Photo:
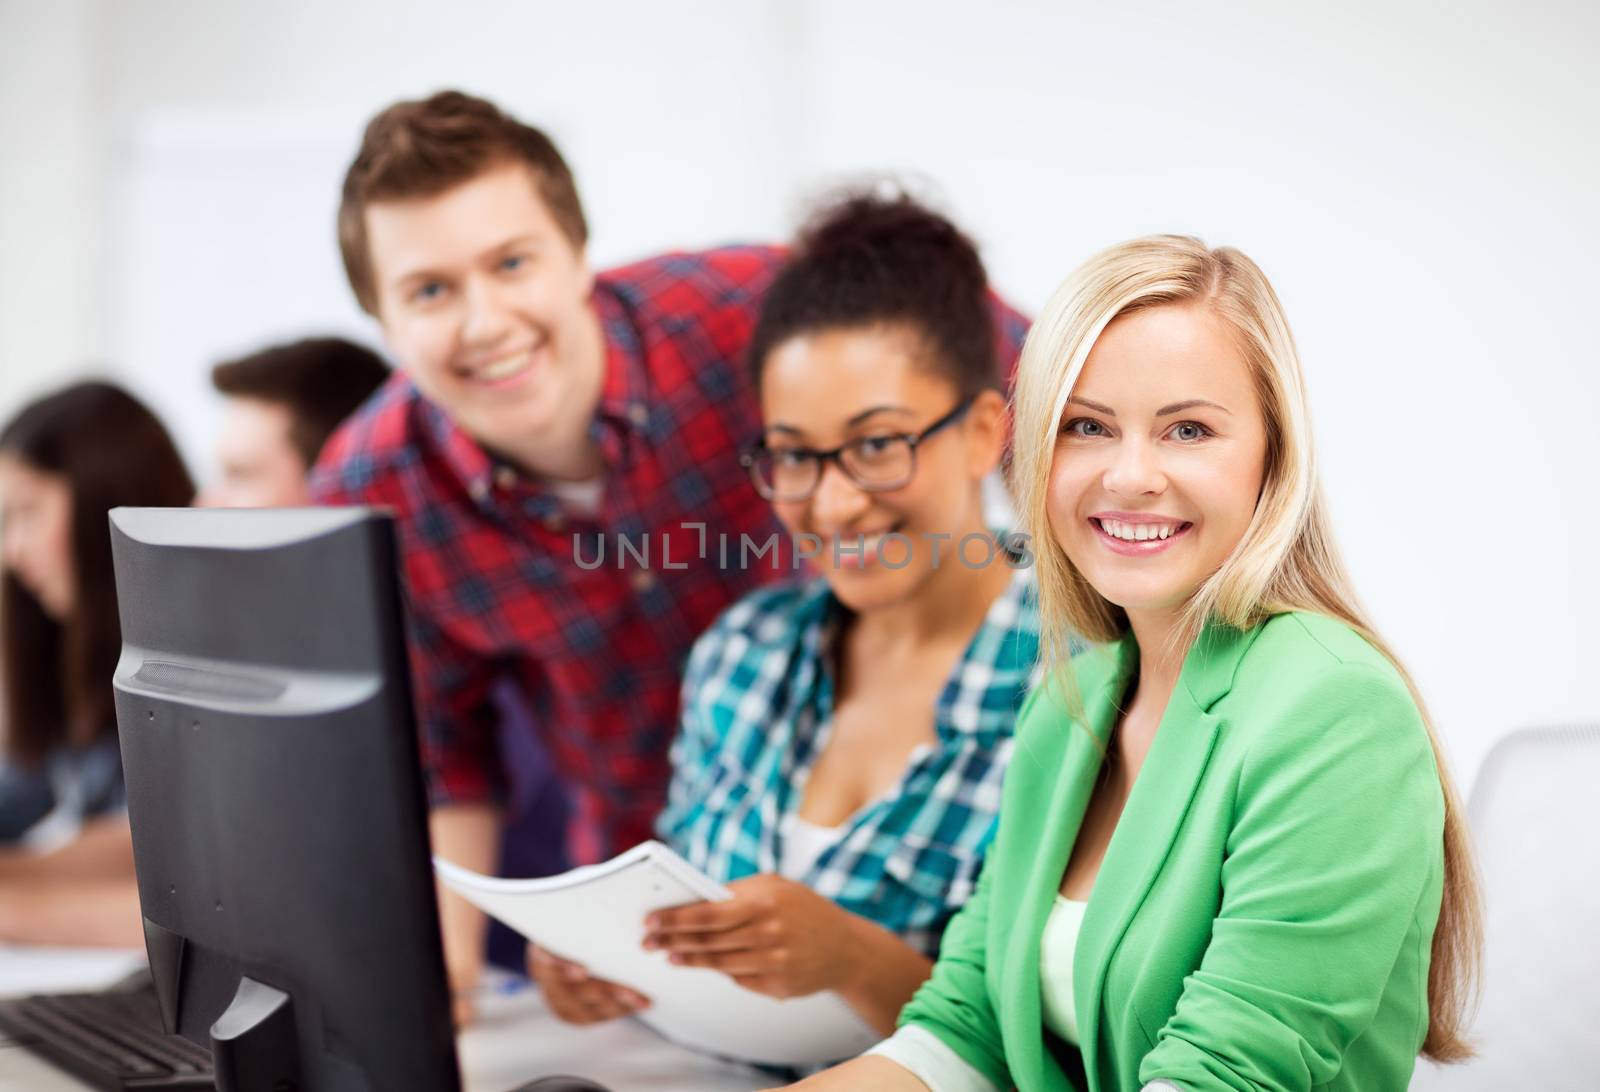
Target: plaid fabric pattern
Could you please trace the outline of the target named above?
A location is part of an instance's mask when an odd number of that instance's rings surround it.
[[[672,749],[673,782],[657,832],[692,863],[723,882],[779,869],[783,819],[798,808],[811,767],[825,746],[834,703],[834,646],[844,611],[823,579],[758,589],[729,609],[695,645],[686,671],[681,729]],[[1039,623],[1032,569],[1017,569],[944,686],[934,711],[937,742],[916,749],[898,786],[849,819],[806,877],[807,886],[885,927],[933,958],[947,922],[971,894],[998,816],[1002,777],[1012,749],[1014,721],[1026,695],[1038,678]]]
[[[594,297],[608,348],[606,380],[591,431],[608,464],[602,510],[594,520],[573,513],[543,485],[496,461],[399,374],[329,442],[312,480],[320,503],[387,505],[396,511],[404,566],[414,695],[432,803],[495,800],[504,788],[488,694],[496,677],[508,674],[520,688],[574,802],[571,850],[576,861],[600,859],[647,838],[663,800],[684,655],[694,640],[730,602],[762,583],[794,575],[786,541],[759,563],[721,566],[714,548],[718,534],[764,541],[780,529],[735,456],[758,428],[759,417],[744,358],[762,294],[783,258],[776,248],[734,247],[702,253],[676,253],[598,275]],[[619,535],[649,546],[648,564],[616,550]],[[697,562],[702,533],[713,545],[710,562]]]
[[[607,345],[606,378],[591,432],[608,465],[601,513],[592,519],[573,513],[543,485],[498,462],[399,374],[330,440],[311,479],[319,503],[388,506],[396,512],[403,561],[413,690],[430,799],[433,805],[498,799],[504,786],[489,690],[501,676],[519,688],[573,803],[568,846],[575,863],[602,859],[647,838],[665,799],[684,659],[693,642],[725,608],[756,587],[794,577],[793,550],[737,461],[737,452],[757,436],[761,421],[745,358],[762,297],[785,256],[778,247],[740,246],[661,256],[597,275],[594,297]],[[1008,379],[1029,324],[996,298],[997,338]],[[761,545],[777,534],[775,552],[739,563],[742,535]],[[648,562],[619,550],[619,540],[648,544]],[[589,568],[604,544],[604,564]]]

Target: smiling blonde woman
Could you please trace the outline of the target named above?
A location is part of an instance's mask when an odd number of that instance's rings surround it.
[[[1013,485],[1038,558],[1043,639],[1058,670],[1021,713],[996,838],[976,894],[949,928],[932,977],[901,1015],[899,1032],[870,1055],[813,1078],[805,1087],[976,1089],[1405,1089],[1418,1053],[1453,1061],[1470,1053],[1461,1035],[1478,949],[1477,896],[1462,817],[1431,729],[1407,673],[1362,616],[1332,540],[1317,485],[1302,372],[1281,306],[1261,271],[1240,252],[1172,235],[1120,244],[1090,260],[1061,286],[1030,335],[1018,370]],[[1069,633],[1097,644],[1065,664]]]

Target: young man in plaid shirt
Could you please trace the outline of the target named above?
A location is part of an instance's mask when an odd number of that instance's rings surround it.
[[[320,503],[386,505],[396,511],[405,576],[413,682],[436,853],[482,872],[496,871],[504,781],[489,690],[501,678],[518,686],[574,804],[571,851],[577,861],[599,860],[648,837],[664,797],[683,657],[698,634],[742,592],[791,572],[783,544],[757,564],[724,566],[697,558],[702,537],[772,539],[778,526],[737,462],[736,452],[756,431],[757,410],[743,374],[743,356],[760,297],[780,257],[775,249],[744,247],[666,256],[596,275],[585,262],[586,225],[571,174],[549,138],[478,99],[448,91],[422,101],[397,103],[373,119],[345,179],[338,226],[343,259],[357,299],[379,323],[400,372],[328,443],[312,482]],[[482,963],[483,918],[463,901],[447,895],[442,904],[447,961],[457,993],[474,984]],[[605,565],[590,567],[601,543],[620,534],[649,548],[649,564],[608,553]]]
[[[488,693],[498,679],[518,686],[573,802],[571,853],[580,862],[601,859],[646,838],[664,801],[683,659],[696,638],[727,605],[758,585],[794,575],[793,552],[736,457],[760,426],[744,358],[762,294],[782,259],[775,248],[736,247],[656,258],[596,275],[585,261],[587,229],[571,174],[550,139],[481,100],[449,91],[422,101],[397,103],[371,121],[344,184],[338,231],[347,273],[361,306],[376,318],[401,371],[324,449],[312,490],[322,503],[388,505],[396,511],[404,563],[413,682],[436,853],[478,871],[494,872],[503,779]],[[446,958],[457,995],[475,983],[482,961],[483,918],[462,900],[442,899]]]

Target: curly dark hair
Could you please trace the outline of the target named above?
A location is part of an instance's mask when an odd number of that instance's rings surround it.
[[[930,364],[948,377],[964,398],[1000,386],[993,317],[988,298],[987,276],[975,244],[946,218],[902,192],[885,195],[875,191],[849,191],[827,203],[803,228],[792,254],[766,294],[749,352],[749,367],[758,386],[770,352],[792,338],[825,330],[897,325],[907,327],[926,344]]]

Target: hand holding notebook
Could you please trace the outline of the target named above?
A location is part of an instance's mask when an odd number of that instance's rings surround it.
[[[643,949],[644,919],[653,911],[700,901],[729,899],[730,893],[659,842],[646,842],[606,862],[542,879],[508,880],[483,876],[436,859],[439,878],[466,899],[551,952],[584,965],[591,974],[638,991],[653,1002],[638,1018],[661,1034],[685,1046],[726,1057],[777,1065],[808,1065],[854,1056],[879,1038],[840,998],[828,992],[782,1001],[743,989],[721,972],[671,964],[663,952]]]

